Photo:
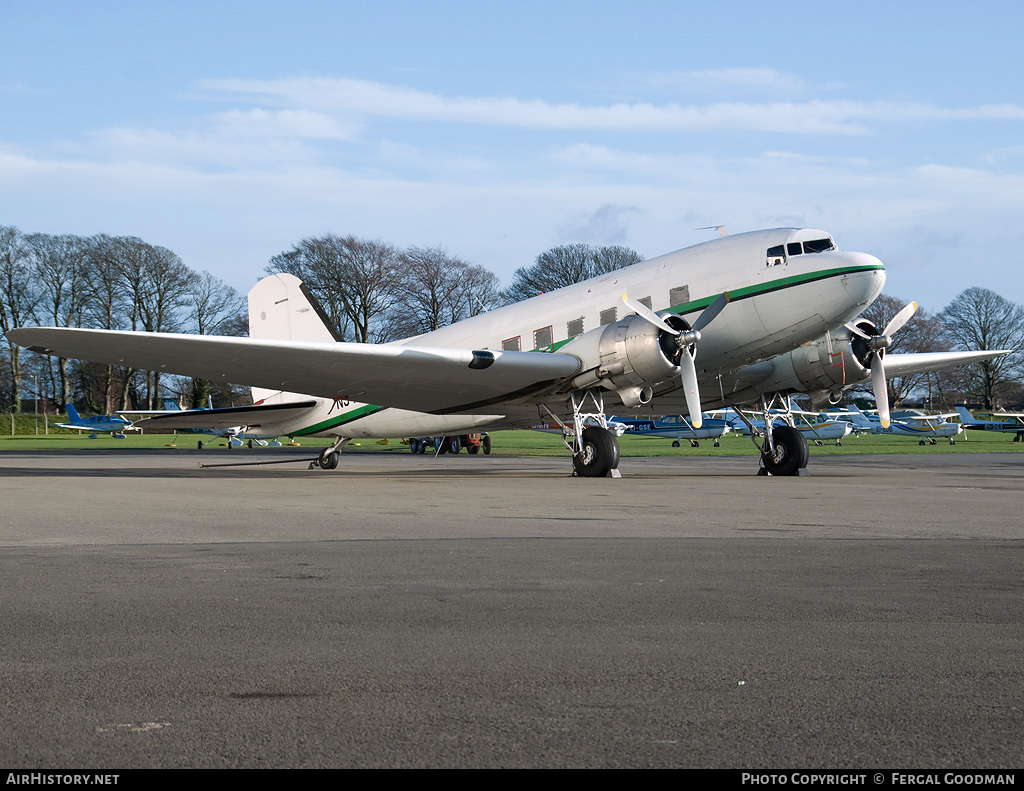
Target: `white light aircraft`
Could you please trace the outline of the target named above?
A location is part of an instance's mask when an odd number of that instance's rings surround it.
[[[833,414],[795,410],[787,401],[786,410],[772,410],[773,427],[789,423],[806,438],[821,446],[824,440],[834,440],[837,446],[841,446],[841,440],[854,431],[854,425],[850,421],[839,419]],[[748,437],[752,432],[764,434],[765,421],[754,417],[754,412],[745,409],[746,414],[742,415],[736,410],[730,408],[712,413],[720,416],[734,432]]]
[[[628,408],[651,403],[663,414],[685,413],[699,429],[704,408],[758,403],[767,421],[774,402],[793,392],[808,393],[815,408],[837,403],[844,388],[871,379],[884,424],[889,422],[884,378],[974,362],[1004,353],[996,351],[885,356],[892,337],[915,312],[913,302],[880,331],[860,314],[882,292],[885,266],[873,255],[838,250],[828,233],[811,229],[776,229],[724,236],[480,315],[414,338],[383,345],[338,342],[297,279],[281,274],[265,278],[250,293],[250,337],[244,338],[60,328],[17,328],[6,333],[12,341],[40,353],[252,385],[255,404],[231,418],[261,432],[283,436],[322,435],[336,439],[319,458],[320,468],[335,469],[341,449],[350,439],[451,434],[529,426],[541,419],[559,422],[577,476],[618,476],[618,443],[606,426],[605,398]],[[753,440],[761,453],[761,474],[798,475],[808,463],[807,442],[790,421]]]
[[[855,424],[865,433],[882,434],[916,437],[921,445],[929,441],[936,445],[936,438],[949,438],[949,444],[955,445],[955,438],[963,429],[963,424],[948,422],[946,418],[958,416],[954,413],[934,414],[906,414],[892,421],[889,426],[883,426],[877,416],[865,413],[855,405],[851,405],[848,413]]]
[[[703,414],[701,428],[695,428],[684,415],[668,415],[655,419],[609,418],[624,425],[624,433],[637,436],[673,438],[672,447],[680,447],[682,439],[689,441],[692,447],[699,447],[699,439],[713,439],[715,448],[720,446],[719,439],[731,430],[726,420]]]

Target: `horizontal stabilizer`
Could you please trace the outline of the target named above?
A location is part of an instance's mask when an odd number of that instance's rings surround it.
[[[254,427],[266,423],[280,423],[300,417],[318,404],[318,400],[312,399],[307,401],[263,406],[247,406],[213,409],[181,410],[143,419],[135,424],[142,428],[159,429],[213,429],[246,426]]]

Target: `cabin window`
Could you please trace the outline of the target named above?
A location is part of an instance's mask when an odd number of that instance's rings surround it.
[[[800,242],[792,242],[787,244],[787,253],[789,257],[797,256],[802,254],[803,250]]]
[[[505,351],[521,351],[520,336],[517,336],[513,338],[502,341],[502,349]]]
[[[602,326],[616,322],[617,314],[617,309],[614,307],[600,312],[600,325]]]
[[[652,309],[652,298],[649,296],[643,297],[638,300],[639,303],[645,305],[648,309]]]
[[[582,317],[577,319],[569,321],[567,324],[567,337],[572,338],[584,333],[584,319]]]
[[[831,239],[820,239],[818,240],[808,241],[803,243],[805,253],[816,253],[834,250],[835,246]]]
[[[689,289],[688,285],[671,288],[669,296],[669,307],[675,307],[688,303],[690,299]]]
[[[767,266],[775,266],[785,263],[785,253],[783,244],[767,249]]]
[[[553,336],[552,327],[548,326],[534,331],[534,350],[540,350],[549,349],[553,342]]]

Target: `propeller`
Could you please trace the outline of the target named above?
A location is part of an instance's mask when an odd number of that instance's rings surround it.
[[[892,335],[903,327],[917,311],[918,306],[916,302],[911,302],[891,319],[880,334],[873,336],[868,335],[851,323],[846,325],[854,334],[865,340],[868,351],[867,364],[871,372],[872,386],[881,426],[887,428],[891,425],[886,379],[883,360],[884,352],[892,343]]]
[[[694,428],[700,428],[702,424],[702,415],[695,363],[696,345],[701,337],[701,332],[724,308],[730,300],[729,292],[724,292],[709,305],[708,305],[688,330],[682,330],[672,327],[660,316],[642,304],[631,301],[625,292],[622,298],[627,307],[649,322],[674,338],[678,347],[681,351],[679,364],[683,388],[691,423]]]

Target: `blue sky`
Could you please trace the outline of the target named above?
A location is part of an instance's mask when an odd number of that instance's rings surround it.
[[[828,229],[841,247],[878,254],[890,272],[886,291],[936,313],[966,286],[983,286],[1024,303],[1024,98],[1021,87],[1024,5],[1017,3],[693,3],[516,2],[238,3],[0,2],[0,223],[31,232],[134,235],[176,251],[191,268],[209,271],[244,292],[261,276],[269,258],[308,235],[332,232],[446,250],[492,270],[504,281],[543,250],[561,243],[625,244],[650,257],[714,237],[698,227],[723,224],[732,232],[782,225]]]

